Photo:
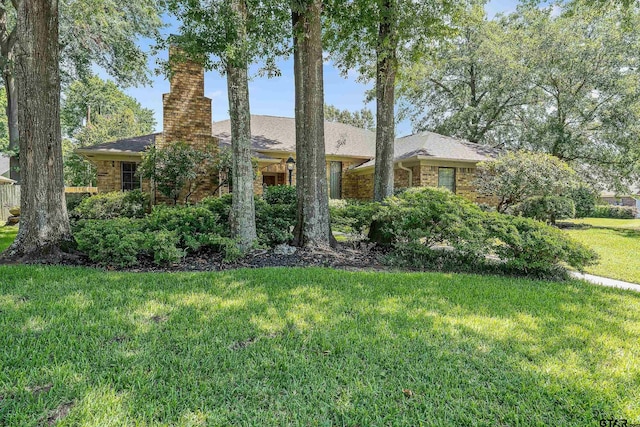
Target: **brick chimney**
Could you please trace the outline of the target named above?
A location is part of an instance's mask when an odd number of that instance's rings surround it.
[[[170,92],[163,95],[163,140],[161,144],[170,144],[174,142],[183,142],[200,149],[207,149],[214,141],[212,137],[212,112],[211,99],[204,96],[204,68],[199,64],[193,61],[189,60],[172,64],[172,75],[170,79]],[[170,59],[180,52],[177,47],[171,47],[169,51]]]
[[[194,61],[186,60],[172,64],[172,74],[170,80],[170,92],[163,95],[163,136],[156,139],[156,147],[161,148],[180,141],[196,149],[214,154],[218,153],[218,140],[212,136],[212,100],[204,96],[204,67]],[[216,177],[208,176],[203,176],[198,179],[196,189],[190,197],[190,202],[197,202],[212,194]],[[177,47],[170,47],[169,53],[170,59],[181,53]],[[166,201],[155,192],[157,200]],[[186,191],[179,197],[183,200]]]

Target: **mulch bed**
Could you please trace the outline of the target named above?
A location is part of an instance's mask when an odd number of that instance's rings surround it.
[[[239,259],[232,262],[225,262],[219,253],[206,253],[188,256],[180,263],[164,267],[155,265],[149,260],[136,267],[125,270],[139,272],[160,271],[164,272],[173,271],[219,271],[246,268],[285,267],[328,267],[340,269],[366,270],[374,270],[387,269],[380,260],[386,251],[365,244],[351,245],[340,244],[335,248],[297,248],[293,254],[283,254],[274,249],[254,251]]]

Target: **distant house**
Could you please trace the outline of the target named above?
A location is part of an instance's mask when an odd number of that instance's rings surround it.
[[[211,123],[211,99],[204,97],[204,69],[189,61],[176,67],[172,75],[170,93],[163,95],[163,132],[86,147],[76,151],[97,166],[97,187],[100,192],[127,190],[138,188],[155,193],[150,183],[140,181],[135,172],[145,150],[152,145],[162,147],[177,142],[184,142],[198,148],[214,146],[220,148],[229,147],[231,143],[229,120]],[[497,151],[473,143],[428,132],[397,139],[395,145],[395,187],[425,186],[443,187],[477,202],[486,200],[476,192],[473,182],[477,162],[496,157]],[[370,131],[339,123],[325,122],[325,143],[327,176],[331,198],[348,198],[369,199],[373,198],[373,180],[375,149],[375,133]],[[287,158],[296,156],[295,122],[293,118],[253,115],[251,119],[253,153],[258,162],[258,174],[254,186],[256,194],[260,194],[265,186],[288,184]],[[190,199],[197,201],[216,190],[212,183],[204,183]],[[217,190],[219,194],[230,190],[224,187]],[[291,182],[295,186],[295,172]]]
[[[640,188],[636,187],[632,187],[629,192],[623,193],[618,193],[607,191],[603,191],[600,195],[600,199],[605,203],[612,205],[618,206],[622,206],[635,207],[638,211],[637,216],[640,216]]]

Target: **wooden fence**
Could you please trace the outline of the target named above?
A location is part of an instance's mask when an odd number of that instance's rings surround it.
[[[20,186],[16,185],[0,185],[0,225],[6,221],[10,215],[9,208],[20,205]]]

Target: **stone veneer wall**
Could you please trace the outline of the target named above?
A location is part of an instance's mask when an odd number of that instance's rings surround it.
[[[483,196],[478,194],[473,183],[476,176],[476,167],[464,168],[456,167],[456,194],[457,194],[477,203],[494,203],[491,197]],[[373,172],[369,174],[359,174],[352,172],[348,173],[350,186],[346,198],[353,198],[365,200],[371,200],[373,197],[373,187],[374,185]],[[413,172],[413,186],[430,187],[438,187],[438,166],[419,165],[411,168]],[[394,169],[395,179],[394,184],[396,188],[408,188],[409,172],[401,169]]]

